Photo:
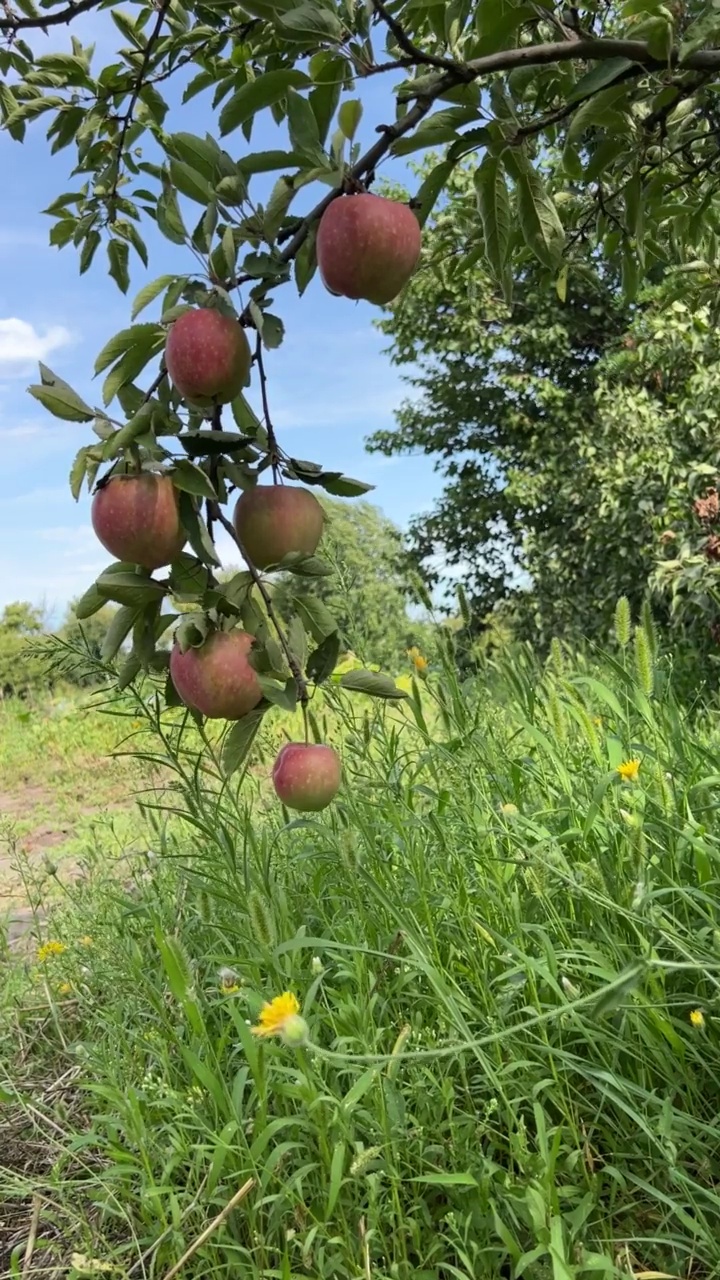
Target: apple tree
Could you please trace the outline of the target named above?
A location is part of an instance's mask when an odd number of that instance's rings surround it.
[[[686,271],[701,295],[716,292],[720,9],[701,0],[594,0],[566,8],[547,0],[160,0],[121,7],[109,0],[6,0],[0,18],[0,111],[4,128],[17,142],[42,117],[51,151],[74,151],[73,182],[50,206],[52,245],[74,245],[82,273],[102,254],[119,289],[129,291],[132,258],[148,263],[144,232],[149,221],[177,248],[177,268],[143,288],[132,305],[130,323],[99,352],[94,371],[103,375],[102,406],[93,406],[45,367],[31,392],[53,415],[87,424],[92,434],[72,465],[71,491],[95,487],[92,521],[114,560],[80,601],[80,616],[117,603],[104,653],[112,658],[131,636],[132,649],[119,671],[121,685],[169,662],[158,642],[176,619],[162,608],[172,598],[194,606],[178,623],[165,687],[168,703],[184,702],[197,714],[234,714],[227,755],[229,768],[240,762],[267,707],[303,705],[335,665],[339,644],[336,622],[311,585],[325,571],[312,489],[351,499],[369,488],[321,462],[297,459],[284,449],[274,429],[263,352],[283,343],[283,288],[304,292],[317,268],[331,293],[388,305],[400,292],[417,264],[423,225],[463,157],[477,156],[474,215],[452,264],[459,279],[484,262],[499,295],[511,298],[514,277],[531,258],[562,302],[571,295],[588,248],[620,274],[627,299],[658,266]],[[442,151],[407,205],[372,192],[382,162],[439,147]],[[326,802],[337,777],[324,758],[300,753],[283,761],[281,794]],[[288,628],[276,616],[263,572],[280,567],[307,580]],[[102,67],[76,33],[83,15],[96,11],[118,35],[118,53]],[[372,125],[377,136],[364,150],[356,140],[363,107],[363,82],[373,77],[387,82],[387,108]],[[218,580],[217,530],[231,535],[247,567],[228,582]],[[400,695],[390,678],[356,670],[344,678],[348,687],[386,698]],[[262,112],[270,112],[287,140],[280,150],[254,150],[255,124]],[[201,137],[190,128],[198,94],[213,105],[215,127]],[[182,85],[188,110],[171,126],[171,83]],[[45,52],[50,27],[70,30],[65,52]],[[258,392],[263,414],[257,418],[244,394],[249,380]],[[278,176],[262,201],[257,190],[273,172]]]

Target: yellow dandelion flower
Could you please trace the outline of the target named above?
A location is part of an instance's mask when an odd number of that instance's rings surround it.
[[[57,989],[60,996],[66,996],[72,993],[73,988],[70,982],[65,981],[65,982],[60,983]]]
[[[699,1009],[695,1009],[690,1012],[689,1017],[690,1022],[693,1027],[699,1029],[703,1028],[705,1024],[705,1018],[703,1012]]]
[[[86,934],[82,936],[79,940],[80,945],[84,947],[91,947],[94,945],[94,941],[91,936]]]
[[[500,811],[503,815],[511,817],[517,815],[519,811],[517,806],[512,803],[505,803],[500,806]]]
[[[637,780],[641,763],[639,759],[635,758],[624,762],[617,767],[617,772],[623,781],[629,781],[633,782]]]
[[[302,1043],[307,1032],[306,1024],[299,1015],[300,1005],[295,995],[289,992],[285,992],[264,1005],[260,1011],[258,1024],[252,1028],[252,1033],[263,1038],[279,1034],[290,1043]]]
[[[235,994],[241,990],[241,981],[239,975],[232,969],[228,967],[224,967],[219,970],[218,976],[219,982],[219,988],[222,993],[228,995]]]
[[[66,946],[62,942],[55,940],[49,940],[38,948],[37,958],[40,963],[44,963],[53,956],[59,956],[65,952]]]
[[[427,659],[421,653],[416,645],[407,650],[407,655],[415,669],[418,673],[423,674],[427,671],[429,664]]]

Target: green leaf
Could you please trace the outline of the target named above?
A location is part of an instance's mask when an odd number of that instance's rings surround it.
[[[307,675],[315,684],[320,684],[330,677],[337,664],[341,647],[340,635],[335,631],[326,637],[310,656],[307,662]]]
[[[338,124],[343,134],[348,141],[352,141],[354,137],[358,126],[362,117],[363,109],[362,102],[358,99],[348,99],[342,103],[339,109],[338,116]]]
[[[300,669],[304,671],[308,656],[308,651],[307,638],[304,626],[301,619],[296,615],[291,618],[287,633],[288,643],[291,652],[297,660]]]
[[[214,197],[214,185],[197,173],[195,169],[179,160],[171,159],[169,166],[170,177],[173,184],[182,195],[202,205],[207,205]]]
[[[188,235],[180,211],[177,199],[171,187],[165,186],[163,191],[156,204],[155,213],[158,226],[165,237],[173,243],[180,245],[186,245]]]
[[[403,700],[409,695],[398,687],[390,676],[361,669],[357,669],[345,673],[340,679],[339,683],[341,687],[347,690],[364,693],[374,697],[392,700]]]
[[[87,462],[89,449],[93,446],[83,446],[77,453],[72,466],[69,479],[71,492],[74,499],[78,501],[87,470]]]
[[[276,237],[296,192],[292,178],[283,176],[278,179],[272,190],[265,208],[263,223],[264,238],[270,245]]]
[[[338,625],[325,605],[315,597],[306,595],[298,595],[294,600],[295,607],[305,627],[318,643],[322,643],[327,637],[338,631]]]
[[[138,325],[134,325],[115,334],[106,344],[96,358],[94,369],[95,374],[102,372],[111,365],[132,347],[146,344],[158,335],[161,331],[156,323],[147,323]],[[172,279],[172,277],[162,277],[162,279]]]
[[[323,156],[317,123],[310,103],[294,90],[289,90],[287,94],[287,105],[288,127],[291,145],[293,150],[310,159],[317,159],[322,161]]]
[[[210,566],[216,566],[220,563],[207,527],[199,512],[191,494],[186,491],[181,491],[179,503],[181,522],[187,533],[191,547],[202,562]]]
[[[624,57],[617,57],[598,63],[588,72],[579,79],[565,100],[569,104],[580,101],[594,95],[611,84],[634,64]]]
[[[373,485],[341,475],[337,476],[326,473],[317,478],[316,483],[331,495],[342,497],[353,497],[360,496],[374,489]]]
[[[117,679],[117,688],[121,691],[128,687],[142,670],[142,663],[140,658],[136,653],[131,653],[119,671]]]
[[[295,257],[294,264],[295,281],[297,286],[299,295],[302,296],[317,270],[316,240],[317,236],[317,225],[312,225],[304,241]]]
[[[101,647],[101,658],[105,661],[111,661],[117,654],[133,626],[138,615],[138,607],[123,606],[117,610],[111,622]]]
[[[123,293],[127,292],[129,285],[129,272],[128,268],[129,254],[129,245],[124,241],[112,237],[108,242],[107,249],[109,264],[109,273]]]
[[[408,1181],[431,1186],[455,1186],[478,1187],[477,1179],[468,1172],[446,1172],[442,1173],[430,1173],[426,1175],[413,1177]]]
[[[105,570],[98,578],[96,584],[98,590],[105,598],[127,606],[142,606],[162,597],[166,592],[162,584],[148,577],[130,572],[114,572]]]
[[[244,174],[250,175],[284,169],[295,168],[300,166],[302,158],[292,153],[284,151],[275,150],[251,154],[240,158],[237,163],[238,169]]]
[[[454,161],[446,160],[433,167],[425,178],[414,198],[413,210],[421,227],[424,226],[438,198],[455,166]]]
[[[236,129],[253,117],[261,110],[278,102],[286,95],[289,89],[303,87],[311,83],[306,74],[294,69],[284,69],[265,72],[256,79],[248,82],[240,87],[227,102],[220,113],[219,122],[220,132],[223,136]]]
[[[506,263],[512,225],[510,202],[503,163],[500,157],[487,153],[475,174],[474,179],[479,211],[483,227],[486,257],[496,279],[501,280]]]
[[[28,387],[28,392],[56,417],[62,420],[74,422],[91,422],[96,414],[65,382],[47,371],[49,378],[43,376],[41,365],[42,384]]]
[[[208,569],[201,560],[183,551],[173,563],[169,575],[169,586],[171,594],[177,599],[183,601],[194,600],[200,598],[208,588],[210,583],[210,577]]]
[[[222,765],[225,776],[230,776],[240,768],[250,752],[264,715],[264,709],[255,709],[234,724],[224,740],[222,751]]]
[[[516,179],[518,206],[517,211],[523,235],[528,246],[539,260],[546,266],[553,269],[557,266],[565,244],[565,233],[555,205],[548,193],[541,174],[527,161],[520,168]]]
[[[343,36],[343,25],[333,10],[308,2],[293,5],[290,10],[278,15],[279,24],[288,32],[294,33],[303,44],[306,39],[314,42],[318,39],[340,42]]]
[[[197,466],[188,460],[180,459],[174,465],[170,473],[174,486],[184,492],[203,498],[216,499],[217,495],[207,475]]]
[[[76,619],[80,621],[84,620],[92,616],[100,610],[107,602],[107,598],[98,588],[94,583],[81,597],[75,604],[73,608],[73,612]]]
[[[264,697],[267,701],[285,711],[291,713],[297,708],[297,688],[296,681],[292,677],[283,685],[264,675],[258,674],[258,680]]]

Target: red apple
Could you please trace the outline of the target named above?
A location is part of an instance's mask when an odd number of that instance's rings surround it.
[[[364,299],[376,304],[387,304],[397,296],[411,277],[419,259],[421,248],[421,230],[415,215],[407,205],[375,195],[365,193],[338,197],[330,204],[321,217],[317,235],[317,259],[323,283],[330,292],[353,299]]]
[[[236,319],[215,310],[204,308],[185,312],[173,323],[166,342],[165,359],[170,379],[181,396],[199,405],[228,403],[240,394],[246,382],[251,362],[251,352],[245,332]]]
[[[151,570],[170,564],[180,553],[186,541],[186,534],[180,522],[177,492],[168,476],[146,472],[133,475],[117,475],[95,492],[91,509],[91,522],[96,535],[104,547],[119,560],[127,561]]]
[[[278,797],[288,808],[303,812],[317,812],[328,806],[335,797],[339,789],[341,780],[341,765],[337,752],[329,746],[320,744],[288,743],[280,751],[273,766],[272,777],[274,788]]]
[[[170,671],[175,689],[184,703],[209,718],[239,720],[256,706],[261,699],[262,693],[257,674],[248,660],[254,638],[244,631],[236,630],[228,632],[213,632],[199,648],[189,648],[184,654],[176,642],[171,652]]]
[[[315,552],[324,528],[324,509],[308,489],[279,485],[266,485],[245,491],[240,495],[234,511],[234,524],[238,537],[252,564],[262,570],[279,564],[286,555],[295,552],[310,556]]]

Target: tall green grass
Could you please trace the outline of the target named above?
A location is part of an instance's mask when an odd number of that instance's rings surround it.
[[[720,926],[718,922],[720,770],[715,722],[676,705],[667,664],[657,662],[651,627],[630,635],[619,618],[621,646],[594,661],[576,659],[556,644],[546,666],[520,649],[460,680],[451,655],[398,711],[330,692],[322,714],[343,745],[345,784],[340,800],[318,821],[292,820],[269,801],[262,759],[239,788],[222,782],[211,743],[204,751],[139,693],[114,710],[155,723],[151,751],[172,772],[172,790],[148,809],[148,853],[122,888],[111,877],[76,892],[51,927],[64,952],[9,971],[4,1000],[5,1049],[0,1116],[0,1193],[12,1208],[5,1240],[8,1273],[22,1275],[34,1192],[40,1220],[27,1270],[79,1275],[106,1264],[123,1276],[163,1276],[250,1177],[254,1187],[184,1264],[181,1275],[400,1280],[678,1276],[720,1275]],[[261,1004],[286,990],[296,993],[309,1026],[309,1045],[298,1050],[251,1035]],[[619,765],[640,761],[636,781],[621,779]]]

